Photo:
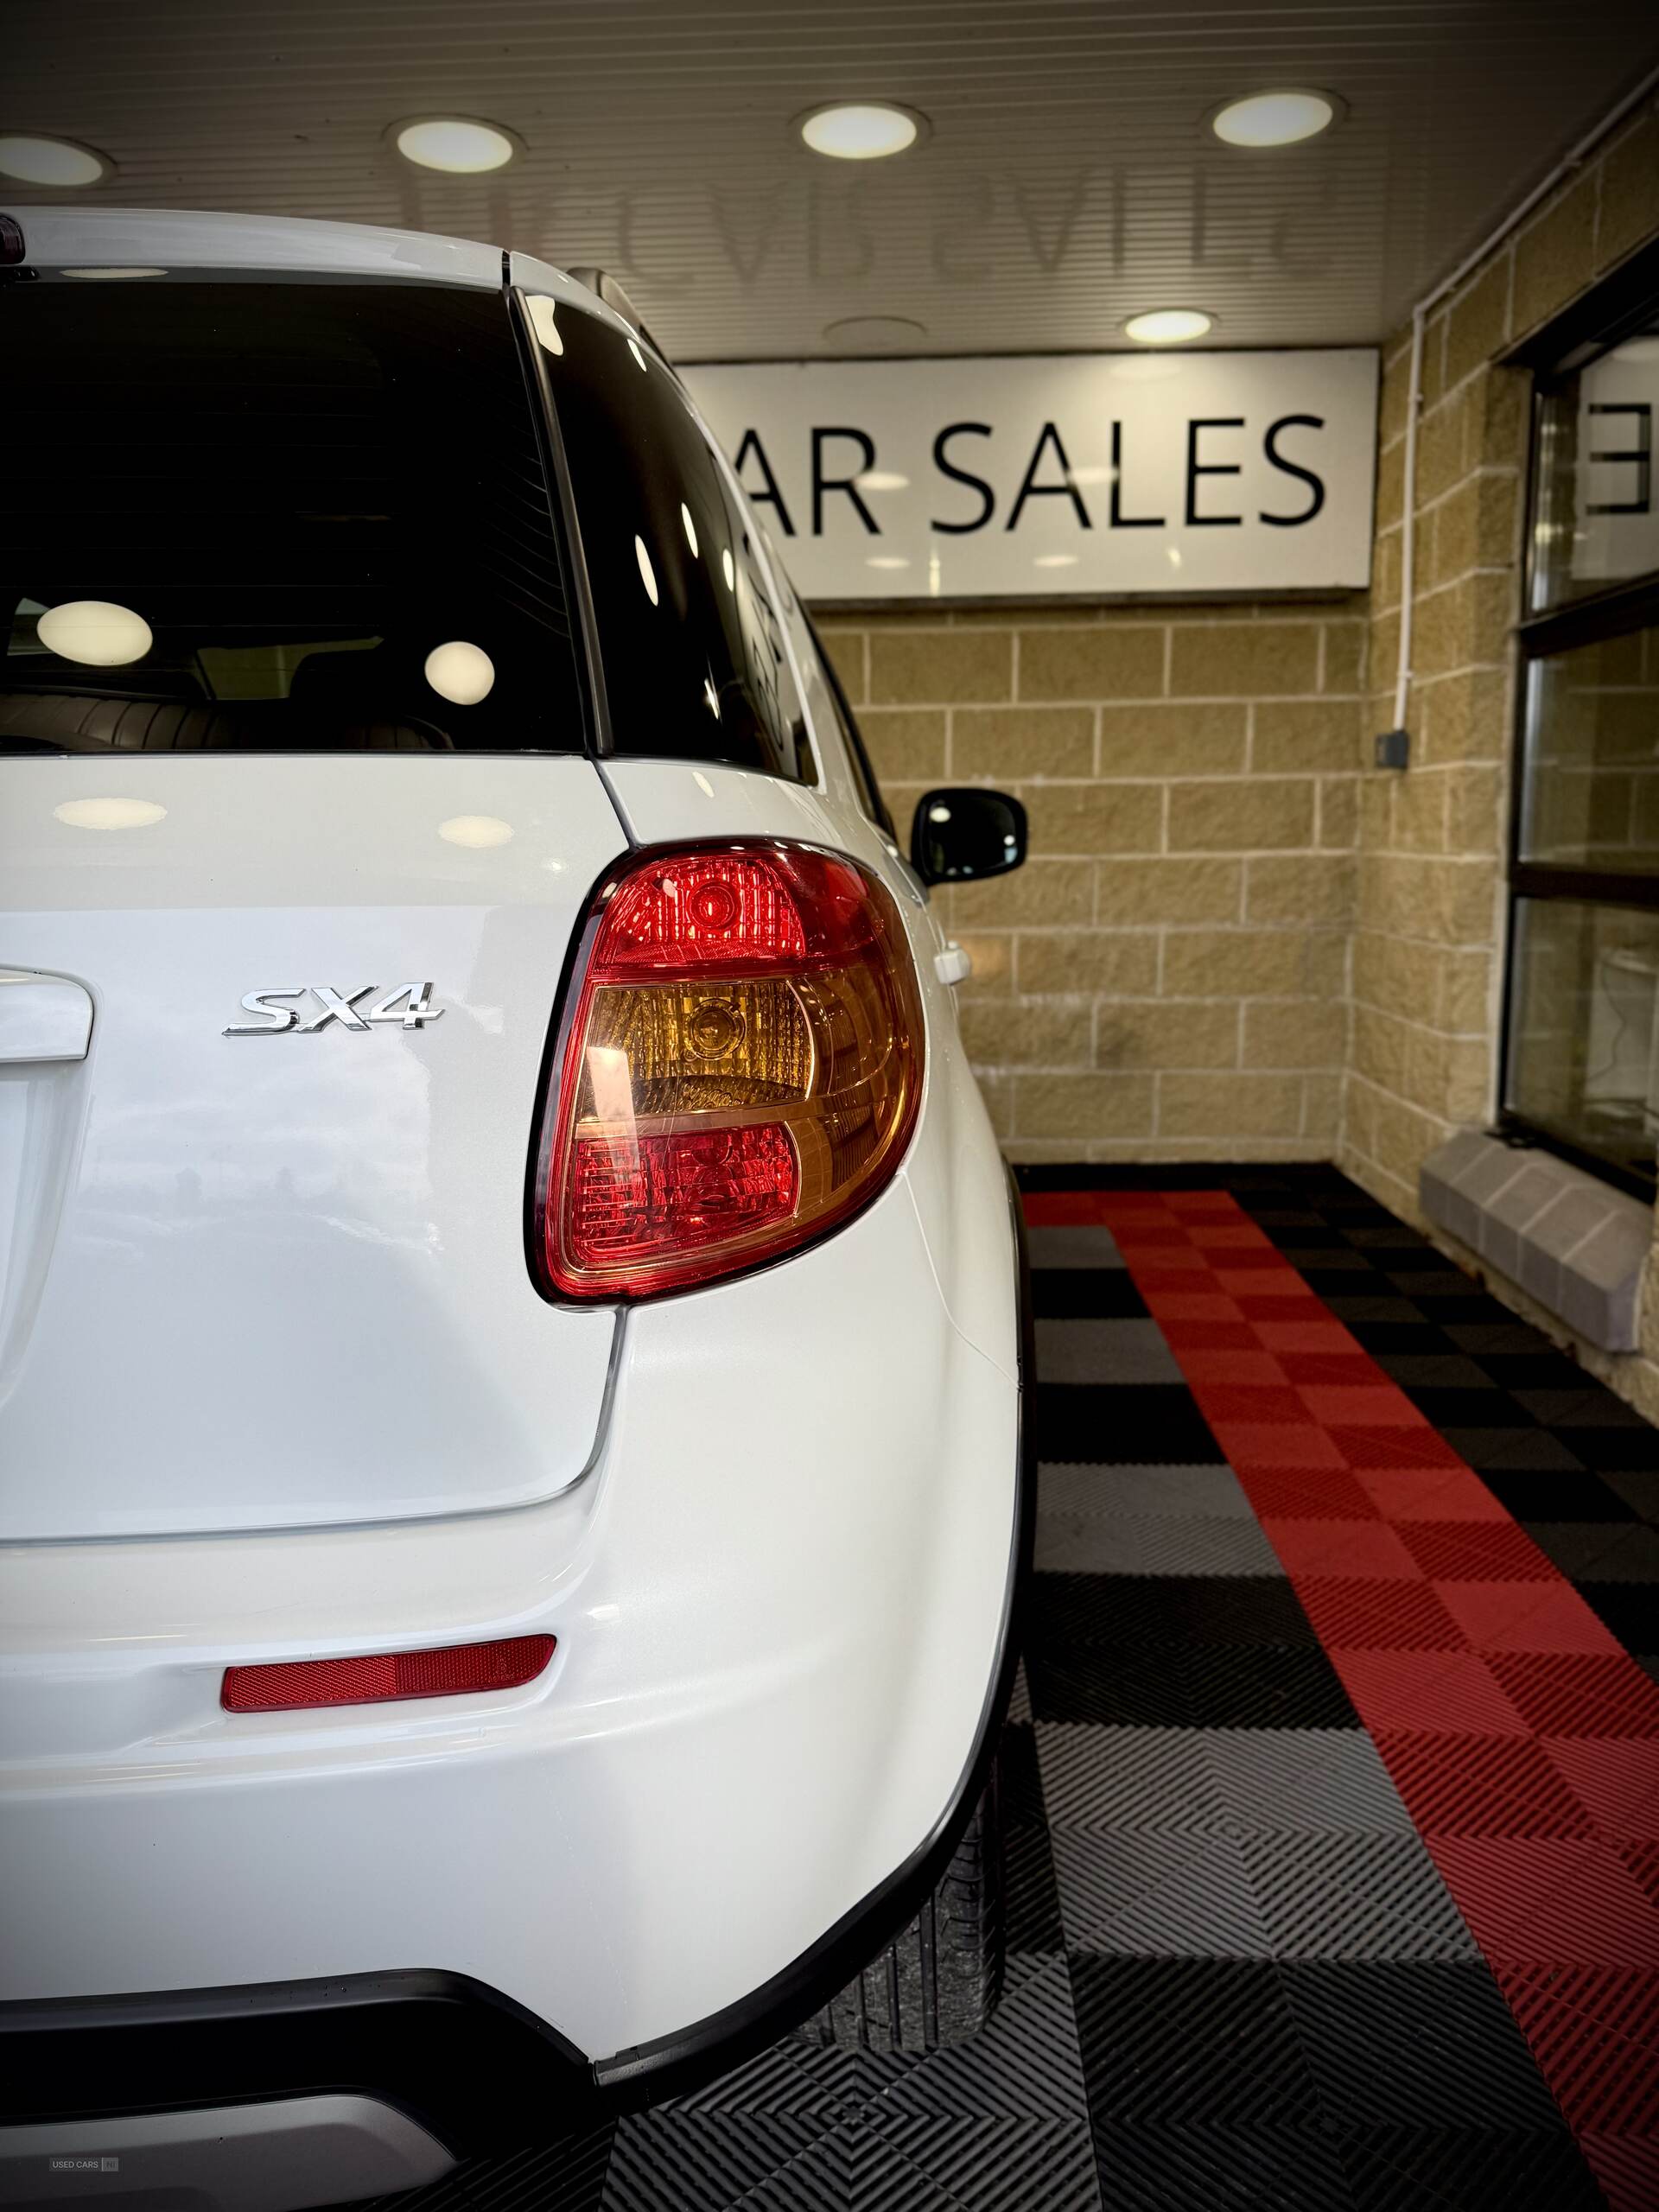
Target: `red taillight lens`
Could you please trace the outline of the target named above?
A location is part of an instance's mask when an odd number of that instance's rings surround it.
[[[304,1662],[232,1666],[224,1672],[220,1704],[227,1711],[253,1713],[426,1698],[522,1687],[543,1671],[556,1649],[556,1638],[544,1634],[435,1649]]]
[[[898,909],[884,887],[845,856],[779,842],[646,853],[601,887],[590,918],[587,957],[566,1021],[541,1152],[538,1194],[541,1253],[549,1286],[569,1297],[637,1298],[753,1267],[840,1223],[876,1192],[897,1168],[915,1121],[922,1081],[922,1011]]]

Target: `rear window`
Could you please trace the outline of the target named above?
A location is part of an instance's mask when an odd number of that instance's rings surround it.
[[[596,622],[613,748],[618,753],[734,764],[806,781],[815,771],[779,616],[768,594],[755,534],[728,493],[718,463],[671,374],[654,353],[599,317],[578,310],[559,314],[546,365],[565,453]]]
[[[0,510],[0,750],[572,751],[583,746],[583,708],[556,525],[529,392],[505,295],[435,285],[347,279],[181,280],[161,275],[111,283],[51,276],[0,292],[0,391],[8,447]]]

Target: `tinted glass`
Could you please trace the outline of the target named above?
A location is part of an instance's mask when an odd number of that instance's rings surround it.
[[[60,276],[0,290],[0,397],[9,432],[0,524],[0,748],[532,750],[581,748],[583,714],[554,522],[531,397],[504,295],[438,286],[339,280],[79,282]]]
[[[1659,875],[1659,628],[1649,627],[1533,660],[1527,670],[1527,723],[1522,853],[1529,862]]]
[[[1646,574],[1659,572],[1659,486],[1656,481],[1655,417],[1659,407],[1659,330],[1658,327],[1630,337],[1554,385],[1539,399],[1535,466],[1531,602],[1537,611]]]
[[[1522,899],[1517,902],[1506,1105],[1536,1127],[1645,1179],[1653,1174],[1659,1104],[1659,912],[1573,901]]]
[[[563,309],[546,356],[594,607],[613,749],[619,753],[729,763],[805,780],[813,771],[779,620],[768,597],[754,538],[728,495],[716,461],[668,372],[651,351],[594,315]]]

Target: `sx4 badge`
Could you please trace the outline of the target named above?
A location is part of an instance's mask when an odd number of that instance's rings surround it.
[[[327,985],[269,988],[248,992],[240,1001],[243,1010],[255,1019],[226,1026],[224,1035],[240,1036],[315,1033],[334,1022],[348,1030],[365,1031],[372,1025],[395,1025],[409,1031],[441,1017],[444,1010],[431,1004],[431,983],[409,982],[385,991],[366,1010],[359,1011],[360,1003],[380,987],[370,983],[346,995]],[[297,1005],[283,1001],[315,1001],[315,1010],[304,1013]]]

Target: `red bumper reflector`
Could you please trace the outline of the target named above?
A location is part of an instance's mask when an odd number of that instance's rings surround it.
[[[543,1673],[556,1649],[556,1638],[544,1634],[435,1649],[301,1662],[227,1667],[221,1690],[221,1706],[230,1712],[265,1712],[425,1698],[521,1687]]]

